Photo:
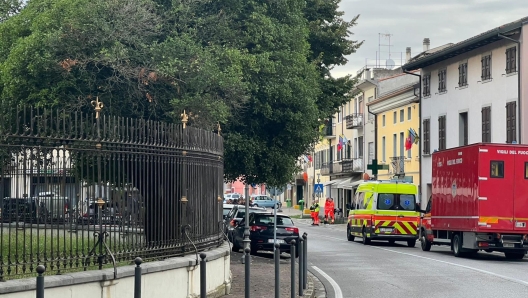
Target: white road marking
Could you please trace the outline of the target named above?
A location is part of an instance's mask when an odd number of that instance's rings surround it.
[[[466,269],[471,270],[485,274],[491,275],[502,279],[528,286],[528,282],[523,280],[513,278],[484,270],[473,267],[436,259],[422,256],[414,254],[402,252],[381,247],[373,246],[368,246],[373,248],[387,251],[400,254],[406,255],[423,259],[431,261],[435,261],[437,262],[455,266]],[[316,237],[331,239],[341,241],[347,241],[349,240],[339,238],[319,235]]]
[[[337,283],[327,274],[316,266],[312,266],[313,269],[315,270],[325,278],[330,283],[334,290],[335,296],[335,298],[343,298],[343,296],[342,291]]]
[[[414,257],[428,260],[446,264],[463,268],[490,275],[506,280],[528,286],[528,282],[526,281],[521,280],[509,277],[488,271],[468,266],[450,262],[440,260],[409,253],[401,252],[385,248],[373,246],[371,247],[374,248],[391,252]]]

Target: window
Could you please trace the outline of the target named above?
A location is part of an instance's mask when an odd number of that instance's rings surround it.
[[[438,72],[439,81],[438,90],[440,92],[446,92],[446,69],[443,69]]]
[[[460,146],[467,145],[468,143],[468,114],[469,113],[465,112],[459,114],[459,144]]]
[[[528,162],[525,162],[525,179],[528,179]]]
[[[458,70],[459,68],[459,79],[458,86],[460,87],[467,86],[467,73],[468,63],[466,62],[461,64],[460,63]]]
[[[490,80],[491,78],[491,54],[488,55],[484,56],[483,56],[481,60],[482,66],[482,71],[481,78],[483,81],[486,80]]]
[[[338,114],[338,121],[336,122],[341,123],[342,121],[342,107],[339,107]]]
[[[400,122],[404,122],[404,111],[402,108],[400,111]]]
[[[393,123],[396,124],[397,122],[397,113],[395,110],[393,113]]]
[[[402,131],[400,134],[400,152],[399,156],[402,157],[404,157],[405,149],[405,139],[404,134]]]
[[[364,157],[363,156],[363,137],[359,137],[358,140],[358,153],[360,158]]]
[[[506,50],[506,73],[508,74],[516,72],[516,47],[513,47]]]
[[[385,123],[386,117],[385,115],[382,115],[382,125],[384,128],[386,121]]]
[[[411,107],[408,107],[407,110],[408,120],[411,120]]]
[[[423,96],[425,97],[430,96],[430,83],[431,75],[429,74],[425,75],[424,74],[423,81]]]
[[[395,134],[393,134],[393,157],[396,157],[397,155],[397,135]]]
[[[516,140],[516,102],[510,102],[506,104],[506,125],[507,133],[506,137],[507,137],[506,143],[511,143]]]
[[[425,119],[423,122],[423,154],[430,154],[430,119]]]
[[[441,116],[438,118],[439,126],[439,141],[438,150],[445,150],[446,148],[446,116]]]
[[[490,177],[493,178],[504,178],[504,161],[497,161],[493,160],[491,161],[490,162]]]
[[[386,139],[384,135],[382,138],[382,161],[386,161]]]
[[[372,164],[372,160],[374,159],[374,142],[369,142],[368,145],[368,164]]]
[[[491,142],[491,107],[483,107],[482,110],[482,142]]]
[[[347,159],[350,159],[351,158],[351,154],[352,148],[349,140],[346,145],[347,151]]]
[[[380,193],[378,195],[378,199],[377,210],[404,210],[415,211],[415,195],[411,194],[400,194]]]

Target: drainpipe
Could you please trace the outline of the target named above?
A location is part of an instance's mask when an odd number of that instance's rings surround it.
[[[522,129],[521,120],[522,114],[521,87],[521,49],[520,44],[521,44],[519,40],[516,40],[498,33],[498,37],[509,40],[518,44],[517,56],[518,70],[517,68],[518,84],[518,112],[519,110],[518,117],[518,131],[519,137],[517,141],[520,145],[521,143],[522,135],[521,133]]]
[[[412,75],[419,77],[419,93],[418,97],[419,101],[419,135],[421,139],[418,145],[419,145],[419,165],[420,163],[419,169],[420,191],[419,189],[420,197],[420,205],[422,202],[422,189],[423,185],[422,174],[422,143],[423,139],[422,124],[422,78],[421,71],[419,75],[405,70],[402,71],[407,74]]]

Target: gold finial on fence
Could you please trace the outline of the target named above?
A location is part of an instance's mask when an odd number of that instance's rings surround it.
[[[187,115],[185,109],[184,111],[181,115],[182,120],[181,120],[183,124],[183,128],[185,129],[186,128],[186,124],[188,121],[189,116]]]
[[[103,103],[99,101],[98,97],[97,96],[95,101],[92,100],[91,103],[94,107],[96,114],[96,119],[98,119],[101,111],[104,106],[104,104]]]
[[[221,127],[219,122],[218,121],[217,128],[218,132],[217,132],[220,137],[221,131]]]

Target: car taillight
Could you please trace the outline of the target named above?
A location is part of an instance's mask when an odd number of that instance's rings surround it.
[[[251,226],[250,229],[250,231],[254,232],[257,231],[267,230],[267,227],[261,226]]]
[[[295,233],[293,234],[297,234],[299,233],[299,229],[295,227],[291,228],[286,228],[286,231],[289,231]]]

